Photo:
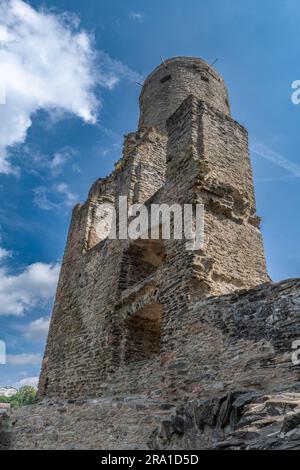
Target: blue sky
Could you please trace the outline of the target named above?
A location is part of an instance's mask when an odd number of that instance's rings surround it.
[[[0,365],[0,385],[34,383],[38,375],[60,262],[62,258],[72,205],[78,201],[84,201],[93,180],[110,172],[121,153],[123,135],[136,129],[138,116],[138,99],[140,88],[135,82],[144,78],[160,61],[160,56],[198,56],[210,62],[219,59],[215,67],[223,76],[228,87],[233,117],[249,130],[258,212],[263,219],[262,228],[269,272],[274,281],[300,275],[300,253],[298,247],[300,224],[298,209],[300,198],[300,135],[299,131],[300,107],[291,103],[292,81],[300,79],[298,39],[299,35],[300,5],[297,0],[188,0],[164,0],[157,2],[146,0],[87,0],[33,0],[27,2],[31,9],[20,0],[1,0],[0,35],[1,80],[7,84],[6,104],[0,107],[0,337],[7,345],[8,365]],[[21,38],[22,49],[9,39],[15,35]]]

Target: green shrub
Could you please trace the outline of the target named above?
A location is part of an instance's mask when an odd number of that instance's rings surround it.
[[[33,404],[37,402],[37,393],[34,387],[28,386],[22,386],[16,394],[11,397],[0,397],[0,403],[9,403],[13,409],[14,408]]]

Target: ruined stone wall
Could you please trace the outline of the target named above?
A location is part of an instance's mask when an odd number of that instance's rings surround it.
[[[300,338],[300,329],[298,319],[300,312],[300,280],[292,280],[276,284],[269,283],[248,291],[203,299],[196,302],[188,309],[179,310],[177,317],[167,316],[162,318],[162,340],[160,354],[149,359],[135,363],[123,364],[102,387],[102,395],[119,397],[128,394],[141,394],[171,402],[184,402],[197,397],[205,398],[237,389],[252,389],[268,391],[274,387],[300,380],[299,369],[293,365],[291,358],[292,350],[292,342]]]
[[[0,413],[0,450],[7,450],[10,448],[11,444],[12,430],[12,426],[10,416],[10,412],[8,409],[7,411],[1,410]]]
[[[174,332],[182,328],[181,323],[192,302],[204,296],[219,295],[245,288],[250,288],[268,280],[258,219],[256,215],[251,168],[249,160],[247,134],[244,128],[230,118],[228,106],[223,104],[227,94],[223,83],[214,72],[205,70],[216,83],[204,80],[198,68],[205,67],[201,61],[180,59],[170,62],[177,88],[165,90],[172,104],[169,108],[158,101],[160,95],[152,98],[157,107],[143,101],[152,88],[161,94],[161,88],[152,81],[159,79],[162,69],[157,70],[145,85],[141,106],[141,120],[150,108],[172,112],[174,98],[182,100],[190,89],[185,83],[194,84],[196,96],[187,97],[167,122],[168,136],[160,134],[155,128],[142,128],[126,137],[122,157],[111,175],[96,182],[92,187],[86,204],[76,206],[74,210],[55,303],[39,386],[39,396],[80,397],[101,395],[106,383],[119,367],[138,368],[147,357],[149,371],[156,363],[158,356],[176,348]],[[128,206],[137,203],[175,204],[203,203],[205,208],[205,246],[200,250],[187,252],[185,240],[162,240],[140,244],[135,241],[106,239],[107,230],[112,220],[112,206],[118,212],[119,196],[127,196]],[[200,93],[208,102],[199,100]]]
[[[180,203],[195,202],[204,204],[205,220],[205,237],[203,249],[194,252],[193,266],[195,283],[194,288],[194,296],[218,295],[244,288],[250,288],[269,280],[267,273],[262,239],[259,229],[259,219],[256,214],[252,175],[248,152],[247,133],[244,128],[228,116],[220,112],[190,95],[168,121],[167,175],[164,190],[175,201]],[[180,177],[184,174],[185,178]]]
[[[113,174],[103,180],[98,180],[92,187],[86,204],[76,206],[73,213],[66,249],[61,271],[39,384],[39,396],[79,397],[101,395],[101,386],[106,377],[119,363],[119,343],[118,339],[121,335],[118,324],[114,317],[115,307],[121,287],[124,258],[128,245],[128,240],[107,240],[107,227],[112,220],[110,208],[114,205],[118,213],[118,196],[128,196],[129,203],[140,203],[147,199],[164,183],[165,177],[166,139],[151,128],[142,132],[129,135],[125,141],[123,158],[118,163]]]
[[[0,419],[0,450],[11,449],[53,450],[57,449],[132,450],[140,449],[163,450],[240,450],[291,450],[300,449],[300,382],[289,385],[283,385],[265,393],[253,390],[240,390],[206,399],[195,399],[177,406],[155,400],[150,400],[143,397],[130,397],[120,400],[106,398],[73,402],[63,401],[47,401],[38,405],[28,406],[5,415],[5,421]]]
[[[253,290],[217,297],[213,297],[195,302],[189,309],[179,311],[176,317],[166,315],[162,317],[161,331],[162,339],[160,352],[150,358],[141,358],[135,362],[122,360],[119,355],[119,367],[102,381],[97,383],[97,394],[108,397],[122,397],[136,394],[173,403],[183,402],[198,397],[204,398],[237,389],[254,389],[266,391],[283,383],[292,383],[300,379],[298,368],[293,365],[291,360],[292,342],[300,337],[298,317],[300,313],[300,281],[286,281],[278,284],[266,284]],[[129,304],[125,301],[119,314],[127,319],[134,309],[134,301]],[[155,292],[145,291],[146,304],[153,304]],[[141,308],[141,295],[136,306],[136,312]],[[116,341],[121,340],[121,336],[111,339]]]
[[[128,196],[128,204],[143,203],[162,187],[165,181],[166,163],[166,149],[167,139],[152,128],[141,129],[139,132],[129,134],[125,139],[122,159],[116,163],[116,170],[111,176],[114,181],[116,196]]]
[[[300,450],[300,382],[289,385],[283,385],[266,394],[252,390],[238,391],[206,400],[194,400],[176,408],[176,413],[172,413],[170,417],[163,420],[148,442],[151,449],[167,450],[195,450]]]
[[[291,280],[276,284],[267,284],[249,291],[204,299],[195,303],[181,318],[181,328],[173,331],[173,335],[159,356],[136,363],[123,364],[103,385],[101,398],[89,400],[46,400],[39,404],[12,411],[10,420],[6,417],[0,424],[1,445],[15,449],[158,449],[225,448],[282,448],[299,445],[299,366],[293,365],[291,358],[291,343],[300,337],[299,315],[300,311],[300,280]]]
[[[12,419],[2,416],[0,422],[0,448],[68,448],[116,449],[157,447],[162,448],[218,447],[225,426],[237,425],[247,434],[247,426],[233,416],[237,407],[236,400],[244,400],[250,389],[261,396],[259,403],[252,394],[253,411],[258,403],[263,414],[270,405],[264,394],[276,392],[284,383],[292,386],[299,381],[299,369],[291,362],[292,342],[300,338],[300,280],[290,280],[275,284],[269,282],[256,209],[246,130],[231,118],[226,88],[222,79],[202,60],[190,58],[174,58],[159,66],[146,80],[140,98],[141,114],[138,132],[126,135],[122,157],[112,174],[94,184],[85,203],[74,208],[39,383],[39,404],[12,412]],[[205,245],[195,251],[186,249],[186,240],[108,239],[107,235],[115,210],[118,216],[119,196],[127,196],[128,205],[144,203],[149,209],[152,204],[204,204],[205,224]],[[283,432],[297,420],[295,415],[287,417],[287,423],[274,424],[276,432]],[[239,412],[249,416],[243,405]],[[238,435],[232,434],[229,447]],[[209,424],[209,438],[204,434]],[[274,416],[282,416],[276,408]]]
[[[78,450],[82,449],[113,450],[146,449],[148,440],[161,421],[170,417],[170,413],[174,406],[137,396],[118,400],[107,398],[101,399],[74,401],[48,401],[37,405],[24,407],[12,413],[10,425],[13,433],[6,433],[5,438],[11,450],[29,449],[38,450]],[[1,438],[1,420],[0,422],[0,440]]]
[[[112,352],[109,342],[110,328],[110,323],[118,287],[117,281],[120,267],[121,250],[120,246],[106,239],[86,253],[83,257],[72,264],[67,271],[62,271],[60,279],[59,291],[56,298],[39,385],[39,396],[94,396],[99,388],[103,379],[109,370]],[[101,271],[102,276],[99,275],[99,266],[102,266]]]

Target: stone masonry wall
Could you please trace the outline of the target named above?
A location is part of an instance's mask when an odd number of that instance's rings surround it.
[[[300,280],[289,280],[273,285],[268,277],[255,202],[252,172],[249,158],[247,130],[231,118],[227,93],[223,80],[202,60],[191,58],[174,58],[159,66],[146,80],[140,98],[141,113],[138,131],[126,136],[122,156],[111,175],[94,183],[85,204],[74,207],[39,383],[40,405],[12,412],[12,421],[2,420],[1,430],[5,447],[20,448],[142,448],[154,446],[165,448],[194,445],[205,446],[206,438],[196,426],[180,428],[180,421],[188,421],[189,402],[202,414],[198,401],[216,400],[216,416],[231,413],[231,405],[239,392],[271,393],[284,383],[293,384],[299,381],[299,370],[291,362],[291,343],[300,337]],[[126,196],[128,206],[143,203],[149,210],[152,204],[203,204],[205,217],[205,245],[195,250],[186,250],[186,240],[168,240],[128,239],[122,236],[115,240],[106,237],[115,213],[119,216],[119,196]],[[218,438],[210,443],[215,446],[222,433],[215,430],[215,421],[212,427]],[[191,431],[198,435],[193,442]],[[117,219],[116,226],[118,236],[120,227]]]
[[[268,283],[248,291],[203,299],[194,303],[185,311],[181,310],[175,324],[170,317],[162,318],[162,333],[167,332],[162,343],[160,354],[155,357],[136,363],[123,364],[102,386],[102,395],[119,397],[128,394],[142,394],[154,399],[159,399],[169,402],[185,402],[196,397],[206,398],[238,389],[253,389],[267,391],[281,384],[291,384],[300,380],[299,368],[293,365],[291,358],[293,341],[300,338],[299,316],[300,312],[300,280],[291,280],[276,284]]]
[[[190,95],[169,120],[167,125],[169,134],[167,153],[167,172],[166,183],[159,196],[161,201],[165,195],[166,201],[182,203],[195,202],[204,204],[205,218],[205,237],[203,249],[194,252],[193,268],[194,272],[194,296],[216,295],[244,288],[250,288],[269,280],[267,273],[262,239],[259,229],[259,219],[256,214],[252,175],[248,152],[247,134],[244,128],[230,118]],[[180,177],[184,174],[185,178]]]
[[[291,363],[292,341],[300,338],[300,329],[298,320],[300,313],[300,282],[295,280],[276,284],[266,284],[250,291],[205,299],[195,302],[188,310],[180,312],[180,327],[174,328],[169,318],[162,318],[162,330],[167,332],[158,355],[136,362],[122,363],[122,367],[118,368],[98,386],[97,395],[109,397],[122,397],[133,394],[137,394],[170,402],[183,402],[196,397],[206,397],[240,388],[266,390],[282,383],[292,383],[299,380],[299,370]]]
[[[291,280],[276,284],[267,284],[249,291],[204,299],[195,303],[182,319],[182,329],[174,332],[169,344],[173,349],[165,349],[156,359],[140,361],[138,366],[130,364],[116,371],[102,389],[102,397],[90,400],[45,400],[39,404],[22,408],[12,412],[10,420],[6,418],[0,424],[1,445],[15,449],[144,449],[245,448],[292,448],[299,444],[299,367],[291,363],[291,343],[300,337],[299,317],[300,313],[300,280]]]
[[[147,78],[144,83],[140,97],[140,115],[139,128],[144,127],[155,127],[160,133],[166,133],[166,121],[176,110],[187,97],[192,94],[197,98],[204,101],[224,113],[230,115],[230,110],[227,90],[223,80],[220,75],[201,59],[188,57],[177,57],[166,61],[155,69]]]
[[[85,205],[77,205],[74,210],[60,276],[39,384],[39,396],[94,396],[101,392],[101,385],[106,375],[110,373],[115,364],[119,364],[118,350],[115,346],[118,325],[114,323],[115,304],[119,294],[124,253],[128,245],[128,240],[116,240],[102,239],[107,213],[110,221],[109,207],[114,205],[118,213],[118,196],[128,196],[129,203],[140,203],[147,199],[165,182],[165,151],[166,139],[151,129],[128,136],[125,142],[123,159],[116,165],[115,172],[104,180],[98,180],[93,186]],[[101,211],[96,210],[101,206]]]
[[[10,426],[13,432],[5,435],[11,450],[29,449],[38,450],[50,450],[95,449],[99,450],[130,449],[140,449],[147,448],[147,442],[161,421],[170,417],[170,412],[175,407],[155,400],[149,400],[138,396],[115,400],[110,398],[75,401],[46,401],[36,405],[24,407],[12,413]],[[0,438],[1,436],[1,420],[0,422]]]
[[[151,351],[165,352],[175,340],[172,332],[183,328],[182,321],[193,300],[212,295],[219,295],[246,288],[250,288],[268,280],[261,237],[256,216],[252,178],[245,130],[228,116],[190,95],[167,122],[168,139],[149,127],[129,136],[125,139],[123,158],[118,162],[112,175],[95,183],[85,204],[75,207],[61,273],[39,385],[39,397],[73,397],[100,396],[106,383],[118,368],[126,368],[130,350],[138,350],[142,344],[147,351],[152,340],[157,346]],[[155,244],[150,241],[140,246],[135,241],[102,239],[111,218],[109,207],[114,205],[118,214],[118,196],[127,196],[129,206],[135,203],[177,204],[203,203],[205,208],[205,247],[196,251],[186,251],[185,240],[162,240]],[[151,320],[151,310],[160,311],[161,319],[159,325]],[[131,367],[139,367],[145,353],[141,350],[140,357]],[[132,328],[134,321],[141,326],[141,336]],[[148,354],[148,366],[151,370],[154,354]],[[148,331],[156,332],[151,339]],[[134,314],[135,318],[127,319]]]
[[[289,385],[283,385],[265,393],[253,390],[240,390],[206,399],[195,399],[177,406],[136,396],[120,400],[108,399],[99,399],[79,401],[48,401],[11,412],[10,416],[6,415],[5,422],[0,418],[0,449],[51,450],[59,449],[130,450],[140,449],[163,450],[219,450],[248,450],[300,450],[300,382]]]

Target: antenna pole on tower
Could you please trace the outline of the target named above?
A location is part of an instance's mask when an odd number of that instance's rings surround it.
[[[163,57],[161,55],[160,57],[162,64],[166,67],[164,68],[168,68],[168,67]]]
[[[209,65],[208,69],[209,69],[220,59],[216,59]]]

